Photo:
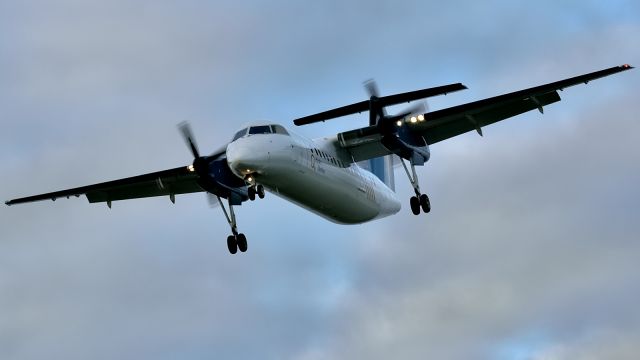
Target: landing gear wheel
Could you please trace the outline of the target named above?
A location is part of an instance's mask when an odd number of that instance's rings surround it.
[[[422,194],[419,199],[421,208],[425,213],[429,213],[431,209],[430,201],[428,196],[426,194]]]
[[[251,201],[254,201],[256,196],[256,191],[255,187],[251,186],[249,186],[248,189],[248,196]]]
[[[262,199],[265,197],[265,191],[263,185],[259,184],[258,186],[257,184],[257,188],[256,190],[257,194],[261,200]]]
[[[237,241],[235,236],[233,235],[231,235],[227,237],[227,243],[228,249],[231,254],[236,254],[238,249],[238,241]]]
[[[246,237],[244,234],[240,233],[241,234],[238,234],[236,239],[238,248],[241,252],[246,252],[248,248],[248,245]]]
[[[411,196],[410,203],[411,209],[414,215],[419,215],[420,213],[420,201],[417,196],[413,196],[412,198]]]

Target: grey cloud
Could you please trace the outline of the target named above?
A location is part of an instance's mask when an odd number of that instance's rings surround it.
[[[80,199],[0,209],[0,356],[7,359],[148,357],[161,358],[289,358],[312,359],[364,357],[517,358],[503,349],[526,348],[528,357],[587,358],[590,353],[622,358],[636,349],[639,319],[633,313],[639,291],[633,269],[637,255],[638,160],[635,71],[564,91],[563,102],[548,108],[544,117],[532,113],[486,129],[484,139],[470,134],[433,147],[433,158],[420,173],[435,206],[427,217],[414,217],[405,209],[394,217],[355,227],[336,226],[274,196],[238,209],[241,228],[249,235],[250,251],[242,257],[228,257],[223,244],[227,228],[219,209],[209,209],[202,195],[181,196],[174,207],[166,198],[117,203],[109,210]],[[4,199],[181,165],[191,160],[174,126],[185,118],[191,119],[201,148],[212,149],[227,140],[239,124],[262,116],[282,121],[363,98],[362,81],[375,75],[386,93],[455,81],[464,81],[472,90],[430,102],[433,109],[639,59],[632,41],[638,35],[637,3],[570,2],[523,7],[505,2],[434,4],[419,2],[332,2],[307,5],[285,2],[253,2],[240,4],[85,2],[4,2],[0,12],[0,41],[2,65],[0,155]],[[367,120],[356,118],[295,130],[312,137],[328,134]],[[398,188],[403,199],[411,196],[398,171]]]
[[[632,95],[602,102],[593,113],[577,112],[574,129],[539,133],[534,131],[509,139],[514,131],[481,140],[468,137],[458,140],[474,144],[461,154],[433,153],[440,158],[426,172],[432,174],[424,180],[432,185],[432,204],[437,210],[427,222],[405,217],[398,218],[372,242],[362,239],[362,279],[353,289],[355,301],[336,341],[337,351],[328,357],[348,358],[359,357],[387,358],[399,353],[411,358],[437,357],[458,358],[496,358],[497,348],[517,334],[534,331],[554,340],[552,350],[542,350],[566,355],[558,358],[571,358],[574,350],[563,350],[565,340],[569,348],[576,342],[589,342],[591,332],[606,328],[621,333],[638,333],[638,318],[631,306],[640,296],[634,269],[639,248],[637,219],[639,194],[633,185],[640,180],[640,171],[636,165],[640,154],[636,137],[638,126],[634,116],[624,110],[624,104],[632,103]],[[627,354],[632,346],[628,341],[613,341],[608,348],[596,337],[601,354]],[[544,117],[553,117],[550,109]],[[614,124],[603,119],[615,119]],[[580,352],[586,359],[588,352]]]
[[[608,330],[604,330],[596,331],[568,344],[557,344],[551,345],[535,354],[531,358],[535,360],[542,359],[618,359],[622,360],[629,359],[634,359],[637,355],[637,349],[636,345],[639,339],[637,332],[623,332]]]

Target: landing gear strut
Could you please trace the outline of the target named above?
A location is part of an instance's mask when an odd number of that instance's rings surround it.
[[[241,233],[238,233],[236,219],[230,197],[228,200],[229,214],[227,211],[219,196],[216,196],[220,205],[231,228],[232,234],[227,237],[227,243],[228,249],[231,254],[236,254],[239,249],[242,252],[246,252],[248,248],[247,240],[245,235]]]
[[[431,209],[430,201],[428,195],[420,193],[419,183],[417,173],[415,169],[415,166],[411,161],[410,164],[412,172],[410,173],[403,159],[401,158],[401,162],[410,181],[416,195],[410,198],[410,203],[411,209],[414,215],[420,215],[421,210],[425,213],[429,213]]]

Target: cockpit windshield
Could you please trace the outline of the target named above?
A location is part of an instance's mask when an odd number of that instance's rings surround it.
[[[263,126],[253,126],[249,128],[249,134],[265,134],[272,133],[272,131],[271,126],[267,125]]]
[[[236,133],[232,141],[234,141],[247,135],[266,134],[275,134],[290,135],[283,126],[275,124],[277,125],[266,125],[252,126],[248,128],[244,128]]]
[[[290,135],[289,134],[285,128],[283,126],[279,125],[275,124],[277,125],[271,125],[272,129],[273,129],[273,133],[286,135]]]
[[[244,136],[247,132],[248,128],[244,128],[236,133],[232,141],[234,141]]]

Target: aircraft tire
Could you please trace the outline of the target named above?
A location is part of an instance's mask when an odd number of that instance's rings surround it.
[[[243,233],[241,233],[237,235],[237,243],[238,249],[242,252],[246,252],[248,248],[248,245],[246,237]]]
[[[248,189],[248,196],[251,201],[254,201],[256,197],[256,190],[253,186],[249,186]]]
[[[420,205],[422,209],[425,213],[429,213],[431,209],[430,201],[428,196],[426,194],[422,194],[420,197]]]
[[[420,213],[420,199],[419,201],[418,197],[412,196],[410,200],[410,206],[412,211],[414,215],[419,215]]]
[[[263,185],[259,184],[258,186],[257,184],[257,191],[256,189],[257,194],[261,200],[262,199],[265,197],[265,191]]]
[[[236,236],[231,235],[227,237],[227,243],[228,249],[231,254],[236,254],[238,249],[238,243],[235,237]]]

